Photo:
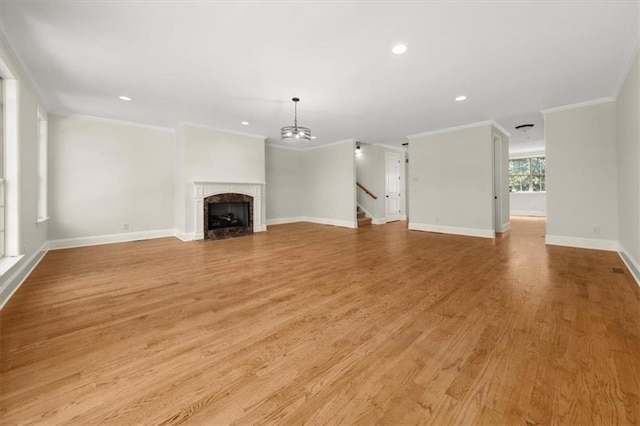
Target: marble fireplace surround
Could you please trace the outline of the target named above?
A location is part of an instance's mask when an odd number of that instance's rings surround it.
[[[199,240],[204,239],[204,199],[209,196],[227,193],[233,193],[244,194],[253,197],[253,232],[259,232],[266,231],[266,225],[264,225],[263,208],[262,196],[264,184],[258,183],[231,183],[209,182],[193,182],[194,196],[193,223],[195,224],[194,239]]]

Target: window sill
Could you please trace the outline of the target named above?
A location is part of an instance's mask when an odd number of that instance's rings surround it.
[[[36,223],[37,224],[43,223],[49,220],[49,217],[43,217],[41,218],[37,218]]]
[[[2,276],[9,272],[13,266],[19,262],[24,256],[25,255],[21,255],[17,256],[5,257],[0,258],[0,276]]]

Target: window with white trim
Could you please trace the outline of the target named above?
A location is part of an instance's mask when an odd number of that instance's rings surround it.
[[[545,157],[531,157],[529,158],[522,158],[509,160],[509,192],[542,192],[546,191],[545,161]]]

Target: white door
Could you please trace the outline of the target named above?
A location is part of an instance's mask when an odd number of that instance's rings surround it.
[[[502,225],[503,221],[502,212],[502,181],[503,183],[502,166],[503,159],[502,156],[502,150],[501,139],[497,137],[494,137],[493,145],[494,159],[494,189],[493,193],[494,201],[494,233],[502,233]]]
[[[385,152],[385,217],[387,222],[400,220],[401,170],[401,156],[398,154],[389,152]]]

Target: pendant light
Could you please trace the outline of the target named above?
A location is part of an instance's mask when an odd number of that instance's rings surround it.
[[[299,98],[295,97],[291,99],[294,103],[294,125],[282,127],[281,132],[281,139],[283,142],[297,144],[308,143],[311,139],[311,132],[309,128],[298,126],[297,121],[297,104],[300,100]]]

